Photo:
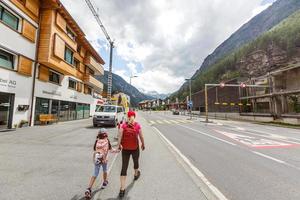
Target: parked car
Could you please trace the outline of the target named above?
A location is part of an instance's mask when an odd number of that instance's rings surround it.
[[[124,120],[125,116],[124,108],[120,106],[112,105],[105,105],[97,107],[95,113],[93,117],[93,126],[96,127],[100,125],[102,126],[105,125],[110,125],[115,127]]]
[[[173,115],[179,115],[180,113],[178,112],[180,111],[175,109],[172,111]]]

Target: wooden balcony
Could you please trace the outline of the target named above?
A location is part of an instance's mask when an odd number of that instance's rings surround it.
[[[95,75],[104,75],[104,70],[103,66],[94,59],[91,55],[87,55],[84,60],[84,64],[90,67],[95,73]]]
[[[103,90],[103,83],[102,83],[98,80],[92,76],[88,74],[85,74],[84,77],[84,83],[92,87],[93,87],[93,89],[101,93]]]

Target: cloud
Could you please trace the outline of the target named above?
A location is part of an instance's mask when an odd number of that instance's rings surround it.
[[[130,70],[134,73],[138,73],[139,78],[134,79],[133,85],[146,91],[151,91],[155,90],[161,93],[168,93],[176,91],[183,82],[185,78],[192,76],[202,63],[204,58],[214,50],[215,48],[255,14],[260,12],[269,5],[269,1],[261,0],[189,0],[185,1],[179,0],[133,0],[129,1],[119,0],[108,1],[93,0],[94,5],[99,9],[99,15],[111,37],[116,40],[116,55],[128,64],[117,68],[123,68],[117,72],[129,80]],[[105,39],[93,16],[85,4],[83,0],[61,0],[85,32],[96,48],[105,48]],[[137,72],[137,64],[143,69]]]

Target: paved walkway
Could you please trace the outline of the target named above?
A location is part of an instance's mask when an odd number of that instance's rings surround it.
[[[141,153],[140,165],[141,175],[140,179],[133,183],[133,165],[131,160],[128,172],[126,195],[124,199],[129,200],[156,200],[154,199],[163,200],[181,200],[185,199],[194,200],[202,200],[206,199],[204,195],[183,167],[178,161],[175,155],[171,152],[152,127],[141,117],[138,121],[142,124],[143,130],[145,136],[146,150]],[[110,180],[109,186],[104,190],[98,191],[94,196],[93,200],[111,200],[118,199],[118,194],[120,185],[119,180],[121,165],[121,154],[118,154],[113,166],[112,166],[109,178]]]

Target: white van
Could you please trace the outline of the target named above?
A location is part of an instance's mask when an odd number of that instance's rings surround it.
[[[114,105],[103,105],[98,107],[97,106],[95,113],[93,117],[93,126],[96,127],[100,125],[111,125],[115,127],[125,119],[125,112],[123,107]]]

